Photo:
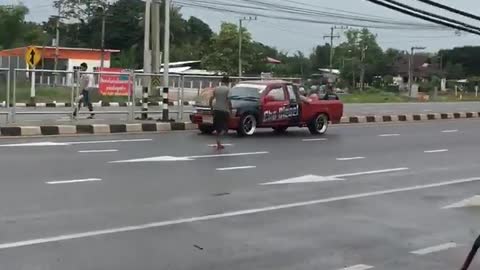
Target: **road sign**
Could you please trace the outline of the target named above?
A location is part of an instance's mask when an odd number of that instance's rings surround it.
[[[35,67],[41,60],[41,52],[37,50],[37,49],[33,47],[30,47],[26,49],[25,59],[27,63],[30,67]]]
[[[152,87],[160,87],[161,85],[161,77],[159,76],[152,76]]]

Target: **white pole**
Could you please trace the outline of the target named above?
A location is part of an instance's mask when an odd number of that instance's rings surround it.
[[[169,75],[170,53],[170,16],[171,0],[165,0],[165,9],[164,42],[164,66],[163,79],[164,83],[163,96],[163,102],[162,121],[167,122],[169,119],[168,101],[169,85]]]
[[[31,84],[30,99],[31,103],[35,103],[35,79],[36,81],[35,72],[35,67],[32,68],[31,77]]]
[[[145,22],[144,31],[144,64],[143,62],[144,73],[149,73],[151,69],[150,65],[151,61],[149,61],[150,55],[150,24],[151,18],[150,20],[151,8],[151,0],[146,0],[145,13],[144,18]]]
[[[478,97],[479,86],[477,86],[479,85],[475,86],[475,96]]]

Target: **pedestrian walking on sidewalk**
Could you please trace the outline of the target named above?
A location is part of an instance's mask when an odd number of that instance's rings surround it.
[[[91,102],[88,89],[90,82],[90,76],[87,74],[82,74],[78,82],[80,91],[81,91],[79,96],[76,100],[77,106],[74,110],[73,115],[76,118],[80,109],[82,105],[82,104],[87,107],[91,113],[93,110],[93,106]],[[86,72],[88,68],[88,67],[86,63],[82,63],[80,66],[80,71],[82,72]],[[94,118],[94,114],[93,113],[86,119],[92,119]]]
[[[230,116],[232,109],[231,101],[229,99],[229,94],[230,90],[229,86],[230,82],[230,78],[228,76],[224,76],[221,81],[221,86],[215,88],[209,102],[210,107],[213,113],[213,122],[214,128],[216,132],[216,144],[218,150],[225,149],[221,142],[221,138],[224,134],[228,133],[228,124]],[[213,102],[215,99],[215,103]]]

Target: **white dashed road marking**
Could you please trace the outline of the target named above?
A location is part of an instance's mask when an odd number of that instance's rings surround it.
[[[459,131],[460,130],[443,130],[442,133],[455,133]]]
[[[305,142],[320,141],[327,141],[327,139],[325,138],[317,138],[313,139],[304,139],[301,141]]]
[[[379,137],[393,137],[400,136],[400,134],[383,134],[379,135]]]
[[[73,145],[82,144],[95,144],[110,143],[114,143],[133,142],[146,142],[153,141],[153,139],[126,139],[124,140],[112,140],[94,141],[81,141],[65,142],[65,143]]]
[[[217,144],[210,144],[207,146],[212,147],[217,147]],[[233,144],[232,144],[226,143],[228,144],[221,144],[224,146],[233,146]]]
[[[356,265],[348,267],[346,267],[338,270],[362,270],[373,269],[374,267],[369,265],[359,264],[360,265]]]
[[[338,158],[335,160],[340,161],[345,161],[358,160],[365,159],[365,157],[349,157],[345,158]]]
[[[357,199],[390,194],[434,188],[480,181],[480,177],[474,178],[456,180],[423,185],[413,186],[401,188],[384,190],[372,192],[355,194],[338,197],[334,197],[288,204],[284,204],[260,208],[249,209],[210,215],[187,218],[150,223],[134,226],[121,227],[73,234],[68,234],[50,237],[34,239],[23,241],[13,242],[0,244],[0,250],[6,249],[43,244],[97,236],[112,234],[117,233],[135,231],[191,223],[201,221],[206,221],[238,216],[270,212],[284,209],[288,209],[339,201]]]
[[[423,152],[425,153],[438,153],[447,152],[450,150],[446,149],[440,149],[436,150],[429,150]]]
[[[256,168],[256,166],[241,166],[239,167],[232,167],[222,168],[218,168],[215,170],[220,171],[229,171],[234,170],[251,169]]]
[[[439,245],[433,246],[418,250],[413,251],[409,252],[412,254],[419,255],[425,255],[433,253],[450,249],[455,248],[458,246],[456,243],[450,242],[451,243],[447,243]]]
[[[77,151],[80,153],[103,153],[118,152],[118,150],[116,149],[107,149],[103,150],[83,150]]]
[[[89,179],[84,179],[70,180],[54,181],[46,182],[46,184],[54,185],[57,184],[63,184],[74,183],[91,182],[98,181],[102,181],[102,179],[98,178],[87,178]]]

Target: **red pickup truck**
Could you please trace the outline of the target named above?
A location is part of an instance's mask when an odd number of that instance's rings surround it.
[[[321,97],[316,96],[306,99],[300,96],[299,90],[297,86],[289,82],[283,81],[246,81],[238,84],[231,89],[229,96],[232,103],[232,113],[229,124],[229,129],[237,131],[238,135],[243,136],[252,136],[258,128],[271,128],[277,132],[284,132],[290,127],[307,127],[312,134],[323,134],[327,131],[329,123],[339,123],[343,113],[343,104],[336,95],[332,94]],[[201,132],[205,134],[209,134],[213,133],[213,119],[211,110],[206,103],[204,106],[197,106],[195,112],[189,116],[193,124],[198,124]]]

